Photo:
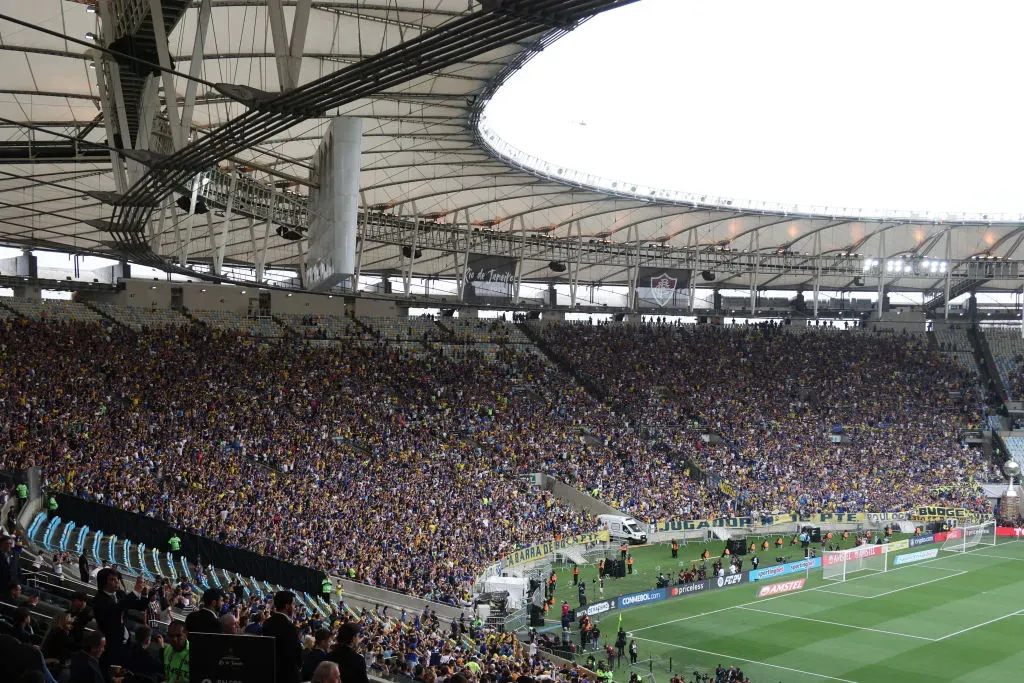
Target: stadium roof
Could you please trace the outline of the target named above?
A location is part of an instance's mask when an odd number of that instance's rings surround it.
[[[316,0],[110,0],[103,3],[39,0],[8,5],[0,20],[0,50],[4,67],[0,99],[0,243],[93,254],[209,272],[230,264],[297,269],[304,252],[305,202],[311,160],[331,115],[363,116],[362,191],[362,272],[455,277],[467,251],[523,258],[522,278],[625,284],[635,263],[713,271],[716,285],[783,289],[807,284],[820,272],[822,287],[873,289],[880,270],[892,288],[942,290],[942,261],[965,287],[1017,289],[1017,262],[1024,233],[1020,216],[900,216],[866,219],[840,213],[793,215],[776,206],[714,206],[712,200],[627,185],[607,186],[537,161],[530,163],[480,123],[482,108],[504,79],[542,48],[594,14],[632,0]],[[194,217],[172,204],[194,187],[213,210]],[[153,49],[162,30],[167,33],[167,55]],[[885,259],[907,258],[897,274]],[[564,273],[548,268],[552,260],[570,265]],[[176,105],[168,109],[165,94],[173,87]],[[163,13],[164,22],[151,21],[152,7]],[[420,258],[407,259],[414,239]]]

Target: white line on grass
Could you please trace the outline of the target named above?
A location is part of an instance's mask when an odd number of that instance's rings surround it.
[[[990,624],[1024,613],[1024,608],[1015,612],[969,627],[941,637],[934,640],[940,641],[965,633]]]
[[[873,595],[860,595],[824,590],[820,592],[837,594],[855,597],[859,597],[865,599],[873,599],[878,598],[906,590],[915,588],[936,582],[953,578],[969,572],[966,570],[951,570],[957,573],[951,574],[927,581],[917,583],[904,587]],[[933,569],[940,569],[936,567],[927,567]]]
[[[933,641],[936,639],[921,636],[868,627],[860,626],[808,617],[793,615],[790,614],[741,606],[738,609],[794,619],[831,625],[853,629],[866,631],[909,638],[928,641]]]
[[[968,551],[969,552],[965,554],[955,555],[954,556],[975,556],[992,558],[1004,560],[1013,561],[1024,562],[1024,558],[1007,557],[1007,556],[989,554],[972,552]]]
[[[829,584],[805,590],[793,592],[752,601],[675,619],[660,623],[635,629],[630,632],[637,632],[711,615],[738,608],[783,598],[814,592],[832,593],[852,597],[864,598],[864,596],[826,590],[833,584]],[[953,558],[974,555],[972,550],[961,553],[946,555],[941,555],[937,558],[895,568],[885,574],[903,570],[917,568],[926,566],[933,569],[940,569],[936,567],[930,567],[931,563]],[[870,573],[844,581],[849,583],[862,579],[869,578],[879,575],[878,573]],[[1000,556],[992,556],[998,559],[1017,559]]]
[[[764,666],[786,671],[792,672],[845,683],[857,683],[850,680],[828,675],[798,669],[745,658],[696,648],[639,637],[636,639],[677,649],[681,649],[713,656],[725,659],[745,662],[751,664]]]

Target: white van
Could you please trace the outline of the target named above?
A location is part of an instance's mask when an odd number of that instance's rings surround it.
[[[612,540],[625,540],[631,544],[645,544],[648,538],[644,525],[633,517],[621,515],[604,514],[597,517],[601,528],[609,531]]]

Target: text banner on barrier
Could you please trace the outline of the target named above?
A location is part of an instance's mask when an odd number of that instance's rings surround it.
[[[884,547],[881,545],[865,545],[846,551],[826,554],[822,559],[822,566],[827,567],[850,560],[870,557],[884,553]]]
[[[996,531],[996,536],[1011,537],[1016,537],[1020,538],[1024,537],[1024,528],[1004,527],[998,527]]]
[[[765,568],[763,569],[752,570],[748,573],[751,581],[765,580],[794,573],[804,572],[810,569],[816,569],[821,567],[821,558],[817,557]]]
[[[902,565],[929,559],[937,558],[939,550],[936,548],[932,548],[926,550],[900,555],[895,558],[893,564],[896,565]]]
[[[901,539],[903,540],[891,541],[885,545],[887,552],[891,553],[900,550],[904,550],[909,548],[910,544],[909,539]]]
[[[935,543],[936,539],[934,534],[928,534],[926,535],[918,536],[908,539],[909,547],[915,547],[931,543]]]
[[[803,578],[792,580],[773,584],[763,585],[757,592],[756,597],[760,598],[778,595],[803,589],[806,580]]]

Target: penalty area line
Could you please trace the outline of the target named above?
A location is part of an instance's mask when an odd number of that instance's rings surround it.
[[[636,639],[672,648],[690,651],[730,660],[745,662],[749,664],[758,665],[820,678],[835,681],[842,683],[857,683],[856,681],[794,668],[741,657],[733,655],[715,652],[707,650],[649,639],[640,637],[636,637]]]
[[[848,624],[808,617],[800,616],[748,607],[739,607],[741,610],[806,621],[871,632],[934,642],[937,639],[899,632],[895,632],[886,630]]]

